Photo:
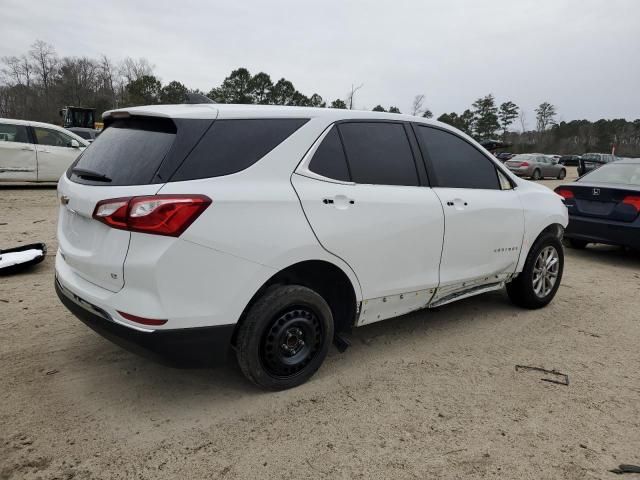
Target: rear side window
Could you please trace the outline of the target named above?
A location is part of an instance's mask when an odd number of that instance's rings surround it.
[[[22,125],[4,124],[0,123],[0,142],[30,143],[30,142],[26,126]]]
[[[423,126],[417,126],[416,131],[420,141],[427,154],[436,177],[437,185],[441,187],[455,188],[500,189],[496,168],[490,160],[473,146],[461,138],[444,130]]]
[[[84,152],[72,168],[76,167],[102,174],[111,179],[107,184],[113,186],[122,185],[137,185],[150,183],[155,173],[170,149],[176,136],[176,128],[172,121],[168,119],[141,117],[133,117],[129,119],[117,120],[105,129],[101,134]],[[87,183],[70,173],[72,180],[82,183]]]
[[[172,177],[170,181],[180,181],[221,176],[238,172],[245,169],[254,164],[281,143],[303,125],[308,119],[234,119],[215,121],[209,130]]]
[[[309,170],[317,174],[333,179],[343,181],[349,181],[350,177],[346,159],[340,138],[337,130],[334,126],[325,137],[315,153],[309,165]]]
[[[419,183],[415,164],[411,148],[403,125],[398,123],[370,122],[352,122],[339,124],[353,183],[368,184],[417,186]]]

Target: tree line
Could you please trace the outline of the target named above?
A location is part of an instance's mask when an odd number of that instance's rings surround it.
[[[189,88],[179,81],[174,80],[164,84],[154,75],[154,67],[148,60],[127,57],[119,61],[114,61],[103,55],[98,58],[59,56],[53,46],[38,39],[24,54],[0,58],[0,117],[27,119],[59,123],[58,110],[65,105],[93,107],[99,112],[115,108],[138,105],[182,103],[189,92],[205,95],[219,103],[286,105],[346,109],[355,107],[355,96],[364,85],[352,85],[345,97],[327,101],[318,93],[307,95],[298,90],[290,80],[283,78],[274,81],[265,71],[254,74],[242,67],[234,70],[217,86],[206,92]],[[629,121],[622,119],[590,121],[586,120],[557,121],[558,114],[555,105],[543,101],[534,111],[535,126],[529,129],[526,112],[512,101],[498,103],[491,93],[478,99],[461,113],[442,113],[436,120],[452,125],[479,140],[499,139],[511,145],[510,150],[517,153],[534,151],[544,153],[583,153],[587,151],[609,152],[614,144],[619,155],[640,155],[640,119]],[[432,118],[433,114],[426,104],[425,94],[418,94],[413,98],[410,115]],[[372,111],[402,113],[397,106],[384,106],[377,104]]]

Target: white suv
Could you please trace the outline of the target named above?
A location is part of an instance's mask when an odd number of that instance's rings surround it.
[[[61,301],[87,325],[115,342],[182,363],[223,360],[234,349],[242,370],[251,381],[267,389],[284,389],[303,383],[320,367],[332,341],[345,346],[344,332],[356,327],[505,287],[514,303],[531,309],[549,304],[559,287],[563,270],[563,250],[560,240],[569,217],[560,197],[547,188],[515,177],[472,139],[446,125],[411,116],[335,109],[225,105],[144,106],[105,113],[105,130],[61,178],[58,188],[61,204],[58,229],[59,249],[56,261],[56,288]]]

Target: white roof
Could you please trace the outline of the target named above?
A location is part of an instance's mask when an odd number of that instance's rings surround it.
[[[103,114],[105,118],[115,112],[127,112],[135,115],[156,116],[174,118],[198,118],[202,119],[229,118],[275,118],[279,117],[296,118],[325,118],[329,120],[352,119],[384,119],[391,120],[416,121],[443,126],[441,123],[410,115],[368,111],[325,108],[286,106],[226,104],[181,104],[179,105],[156,105],[124,108],[108,111]]]

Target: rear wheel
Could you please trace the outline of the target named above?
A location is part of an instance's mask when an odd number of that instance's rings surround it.
[[[583,249],[587,246],[588,242],[581,240],[571,238],[567,240],[569,241],[568,242],[571,247],[575,249]]]
[[[561,169],[559,173],[557,178],[560,180],[564,179],[566,176],[566,171],[565,169]]]
[[[518,277],[507,285],[507,291],[512,303],[525,308],[534,309],[546,306],[554,297],[559,287],[563,273],[564,259],[562,243],[554,234],[545,234],[534,243],[527,257],[523,270]]]
[[[539,169],[535,169],[533,173],[532,178],[534,180],[540,180],[542,177],[541,172]]]
[[[324,299],[314,291],[306,287],[298,285],[274,286],[252,305],[238,331],[236,345],[237,359],[243,374],[256,385],[271,390],[281,390],[297,386],[308,380],[318,369],[327,355],[333,334],[333,319],[330,307]]]

